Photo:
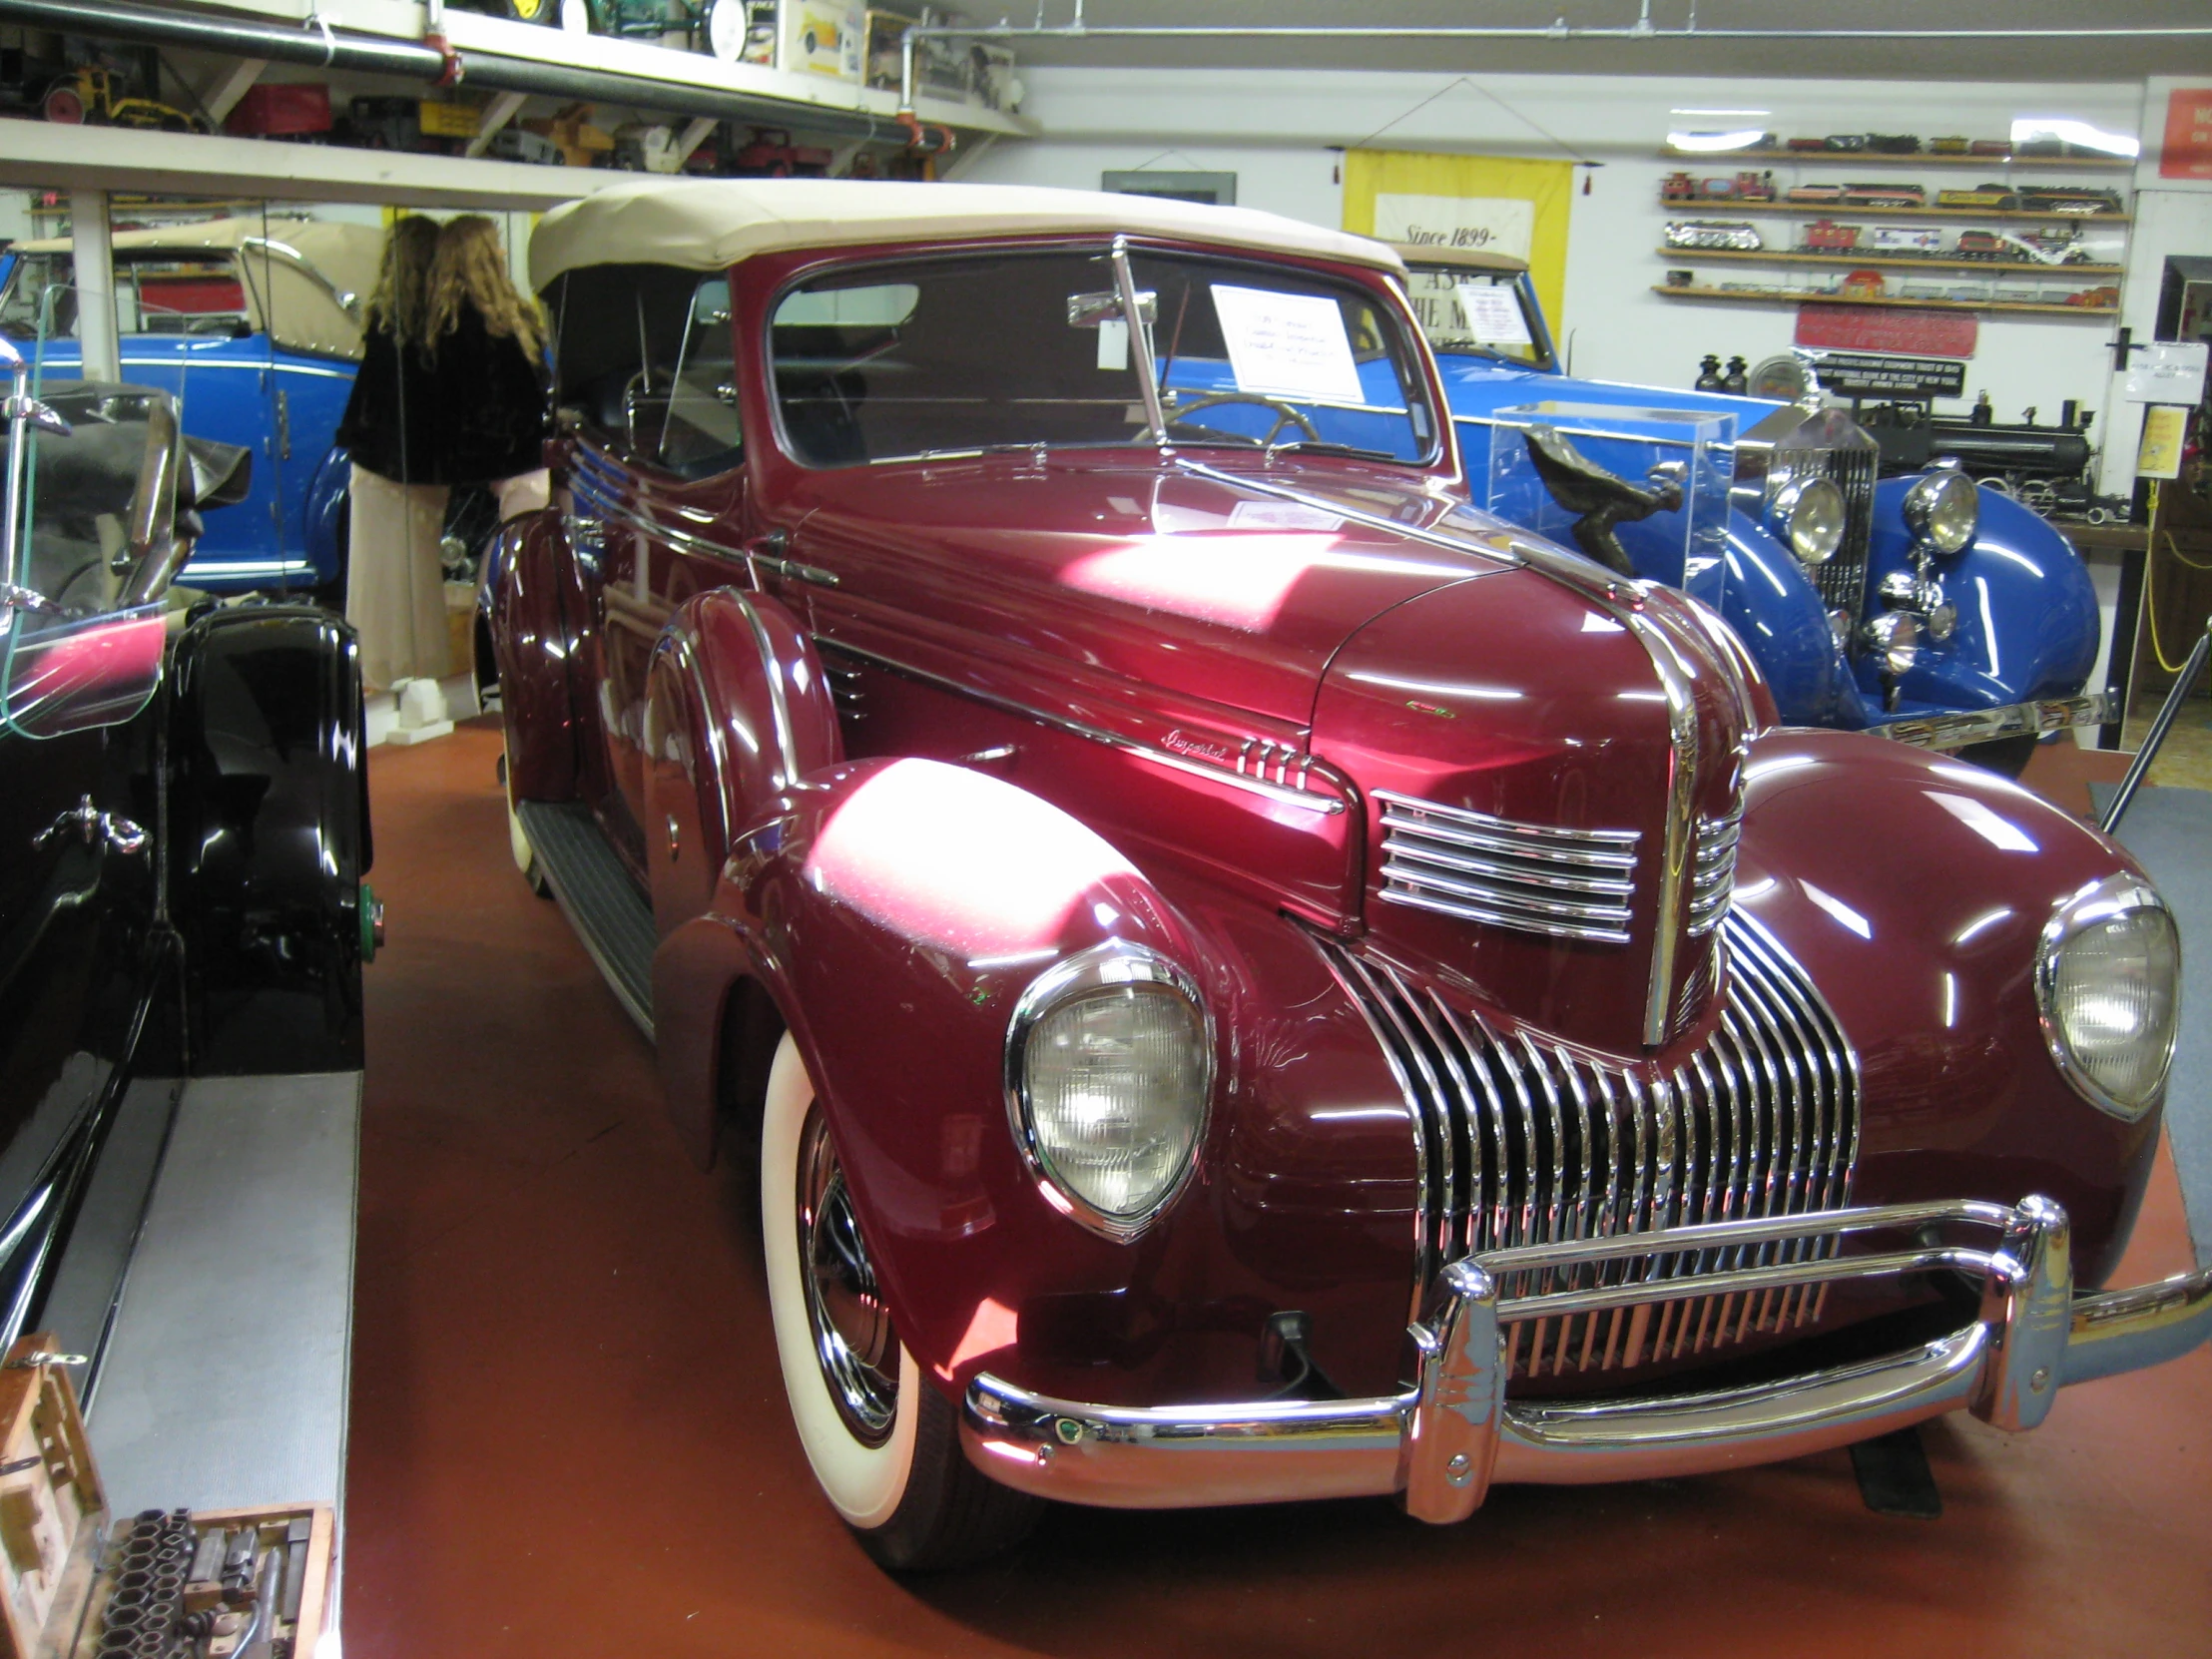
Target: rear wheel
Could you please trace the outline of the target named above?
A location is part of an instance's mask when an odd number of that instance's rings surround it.
[[[1027,1533],[1043,1507],[1037,1500],[991,1482],[969,1465],[959,1445],[953,1406],[923,1377],[893,1328],[816,1091],[788,1033],[779,1046],[768,1084],[762,1131],[762,1221],[774,1330],[794,1420],[819,1485],[869,1554],[887,1569],[924,1571],[965,1565],[1009,1547]]]

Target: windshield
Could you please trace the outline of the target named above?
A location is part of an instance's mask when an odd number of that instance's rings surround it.
[[[252,330],[243,280],[233,257],[221,252],[188,254],[117,255],[113,266],[119,328],[121,334],[241,334]],[[25,255],[0,300],[0,331],[19,339],[76,337],[78,320],[70,258],[65,254]]]
[[[1527,367],[1543,369],[1552,366],[1548,337],[1520,274],[1457,267],[1412,267],[1408,268],[1407,295],[1429,345],[1439,353],[1478,353]]]
[[[1005,447],[1113,447],[1151,444],[1143,386],[1112,259],[1103,253],[992,253],[841,268],[802,283],[779,302],[771,326],[776,396],[791,449],[805,464],[831,467]],[[1434,455],[1436,428],[1423,390],[1418,349],[1380,298],[1356,284],[1255,262],[1137,253],[1130,259],[1171,440],[1179,447],[1326,449],[1417,464]]]

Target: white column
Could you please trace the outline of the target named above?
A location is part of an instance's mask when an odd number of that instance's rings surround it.
[[[109,199],[106,191],[75,191],[70,194],[74,275],[78,295],[78,323],[84,375],[87,379],[121,380],[122,376],[115,300]]]

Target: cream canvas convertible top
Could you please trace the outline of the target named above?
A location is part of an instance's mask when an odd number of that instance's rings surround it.
[[[1043,234],[1127,234],[1314,256],[1402,273],[1397,255],[1383,243],[1253,210],[1202,205],[1162,198],[1021,186],[790,179],[691,181],[642,179],[635,184],[611,187],[548,214],[531,238],[531,282],[540,291],[566,271],[601,264],[649,263],[705,272],[725,270],[754,255],[771,251]]]
[[[115,234],[112,245],[118,254],[150,252],[187,259],[195,253],[237,255],[243,270],[248,315],[256,331],[267,331],[278,347],[310,354],[359,360],[362,336],[357,312],[375,283],[385,236],[379,228],[355,224],[253,215]],[[69,238],[23,243],[15,251],[30,254],[70,252]]]

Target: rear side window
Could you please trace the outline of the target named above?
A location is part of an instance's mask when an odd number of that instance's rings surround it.
[[[728,469],[742,459],[727,279],[663,265],[584,267],[564,274],[543,295],[554,320],[557,400],[592,435],[630,458],[694,478]]]

